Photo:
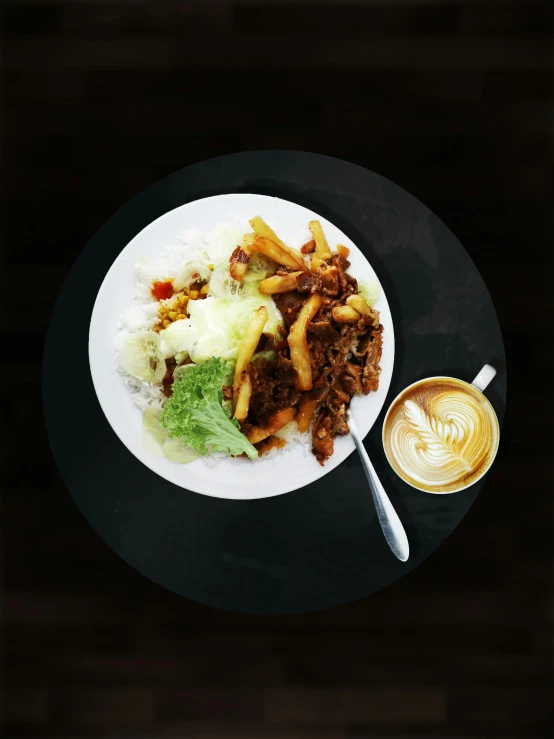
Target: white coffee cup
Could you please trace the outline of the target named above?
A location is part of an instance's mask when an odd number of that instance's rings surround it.
[[[471,486],[484,476],[494,462],[499,446],[499,426],[496,414],[489,400],[482,394],[496,374],[496,369],[486,364],[471,383],[451,377],[439,376],[422,379],[405,388],[394,400],[388,410],[383,423],[382,440],[387,459],[396,473],[408,484],[421,491],[438,494],[458,492]]]

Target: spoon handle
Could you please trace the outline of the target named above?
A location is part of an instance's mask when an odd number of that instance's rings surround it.
[[[394,555],[402,562],[407,561],[409,556],[409,543],[403,526],[378,477],[366,451],[352,417],[352,413],[348,419],[351,435],[361,459],[362,465],[368,481],[381,527],[386,540]]]

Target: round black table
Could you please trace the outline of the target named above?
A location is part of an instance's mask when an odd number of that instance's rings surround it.
[[[49,440],[63,479],[78,508],[101,537],[123,559],[153,581],[192,600],[233,611],[270,614],[315,611],[357,600],[392,583],[433,553],[460,522],[485,483],[486,477],[469,489],[453,495],[429,495],[410,488],[393,473],[385,459],[380,439],[382,419],[389,403],[402,388],[421,377],[444,374],[471,381],[485,362],[494,365],[499,372],[487,392],[502,425],[506,393],[506,370],[502,336],[490,296],[472,260],[448,228],[419,201],[387,179],[355,165],[326,156],[292,151],[259,151],[219,157],[187,167],[154,184],[127,203],[98,232],[78,258],[59,295],[48,332],[43,365],[43,401]],[[341,466],[309,486],[274,498],[250,501],[232,501],[203,496],[174,486],[146,468],[119,441],[102,413],[93,388],[88,363],[88,322],[100,284],[117,255],[143,227],[170,209],[199,198],[229,192],[249,192],[277,196],[311,208],[343,229],[365,254],[381,280],[391,307],[396,333],[395,369],[387,401],[365,444],[406,530],[411,546],[410,560],[403,565],[392,555],[382,535],[358,456],[353,453]],[[72,353],[72,373],[64,371],[69,340]]]

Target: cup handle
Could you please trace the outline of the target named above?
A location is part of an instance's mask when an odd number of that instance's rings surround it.
[[[471,384],[475,387],[480,391],[483,392],[495,376],[497,373],[495,368],[490,365],[486,364],[481,370],[475,378]]]

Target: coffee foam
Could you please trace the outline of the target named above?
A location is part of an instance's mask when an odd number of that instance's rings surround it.
[[[494,459],[498,445],[499,432],[497,419],[488,401],[478,390],[463,382],[448,378],[434,378],[418,383],[404,391],[396,400],[386,416],[383,437],[386,455],[396,472],[409,484],[429,492],[454,492],[470,485],[483,475]]]

